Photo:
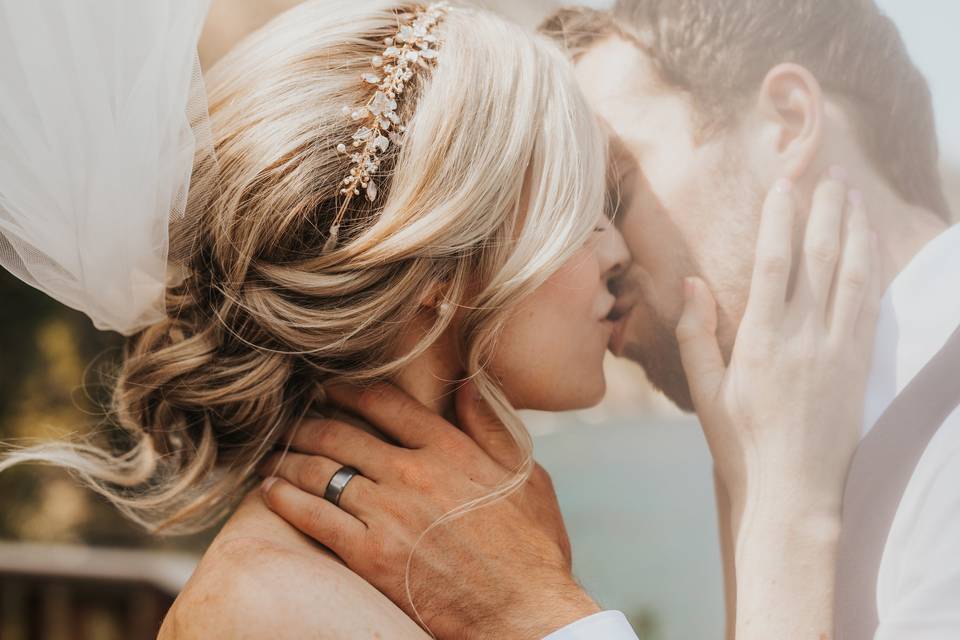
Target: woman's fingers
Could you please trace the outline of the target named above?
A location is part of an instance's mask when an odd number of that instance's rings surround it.
[[[694,403],[698,408],[708,405],[721,389],[726,367],[716,335],[717,323],[716,303],[706,284],[698,278],[687,278],[684,283],[685,307],[676,331],[683,364]]]
[[[792,243],[796,206],[792,182],[782,178],[768,194],[764,205],[758,237],[755,263],[749,298],[744,317],[746,325],[754,328],[776,326],[783,316],[792,266]]]
[[[861,195],[857,192],[851,192],[849,199],[849,213],[844,248],[836,276],[830,332],[836,338],[842,340],[849,339],[853,336],[862,312],[867,293],[871,288],[874,279],[871,275],[872,270],[873,234],[869,227]]]
[[[378,470],[383,468],[397,453],[397,448],[354,426],[337,420],[327,419],[307,419],[298,425],[288,439],[289,446],[296,452],[307,454],[325,456],[358,469],[374,481],[378,478]]]
[[[363,522],[324,499],[302,490],[280,478],[269,478],[262,483],[261,492],[264,501],[270,509],[299,530],[331,550],[351,566],[357,559],[357,552],[364,549],[365,534],[367,529]]]
[[[814,193],[811,211],[807,222],[803,247],[803,255],[799,265],[793,300],[803,308],[815,310],[825,326],[827,321],[827,308],[841,250],[841,239],[847,200],[846,172],[838,167],[834,167],[826,178],[820,182]]]
[[[870,283],[867,289],[854,332],[857,337],[861,340],[868,357],[868,364],[872,360],[881,309],[887,285],[879,275],[879,267],[881,263],[879,241],[876,232],[870,231],[870,257],[871,272]]]
[[[264,476],[282,478],[299,489],[320,498],[324,497],[327,487],[333,477],[344,465],[324,456],[312,455],[308,456],[291,452],[277,452],[267,457],[258,468],[258,472]],[[357,475],[351,479],[341,493],[339,507],[365,523],[375,511],[370,498],[377,485],[362,475]]]

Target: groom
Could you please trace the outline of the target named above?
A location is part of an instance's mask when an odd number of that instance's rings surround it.
[[[612,12],[578,9],[561,11],[543,29],[571,52],[585,94],[613,133],[621,200],[618,222],[637,266],[617,285],[622,304],[634,307],[614,351],[643,365],[651,381],[684,410],[693,409],[674,334],[682,308],[682,278],[699,274],[716,294],[719,316],[718,336],[729,357],[748,296],[762,198],[777,177],[788,175],[808,201],[816,178],[835,165],[846,167],[847,179],[863,191],[881,250],[880,274],[888,291],[882,312],[866,408],[863,446],[855,459],[844,504],[844,535],[838,571],[837,638],[942,640],[960,638],[960,410],[960,333],[960,228],[948,228],[950,215],[939,177],[937,141],[928,86],[908,57],[894,25],[868,0],[621,0]],[[480,626],[494,637],[514,637],[513,628],[553,640],[636,638],[621,615],[600,612],[568,576],[568,565],[542,570],[529,558],[508,553],[485,557],[484,578],[466,586],[459,571],[414,586],[422,614],[445,617],[465,637]],[[472,514],[473,529],[458,528],[459,538],[446,549],[430,548],[455,568],[478,548],[488,548],[510,510],[486,509]],[[548,479],[539,472],[524,493],[525,507],[563,547],[565,536]],[[397,532],[396,559],[388,549],[357,549],[384,559],[371,565],[370,572],[402,572],[412,532]],[[723,487],[717,489],[730,609],[734,606],[731,534]],[[403,400],[389,393],[379,399],[353,398],[354,408],[404,418]],[[496,455],[496,427],[471,431],[490,455]],[[836,246],[807,247],[828,262],[835,259]],[[383,584],[382,576],[364,575],[371,583]],[[266,499],[282,516],[286,506]]]

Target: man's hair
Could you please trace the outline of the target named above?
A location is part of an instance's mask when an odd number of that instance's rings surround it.
[[[896,26],[871,0],[619,0],[612,12],[581,8],[560,10],[543,24],[542,31],[562,43],[575,58],[600,40],[617,35],[637,45],[652,62],[661,82],[690,96],[695,110],[699,135],[709,135],[735,122],[739,110],[749,101],[771,68],[787,61],[804,66],[817,78],[825,92],[846,106],[868,160],[906,202],[924,207],[949,220],[950,212],[941,182],[937,136],[929,84],[910,59]]]

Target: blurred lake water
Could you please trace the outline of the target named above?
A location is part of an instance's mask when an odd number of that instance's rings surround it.
[[[721,566],[717,536],[711,460],[699,426],[693,419],[609,418],[599,423],[585,419],[582,413],[560,417],[535,415],[527,417],[536,436],[536,458],[552,474],[573,545],[575,573],[587,589],[606,608],[618,609],[630,616],[644,640],[722,639],[724,621]]]

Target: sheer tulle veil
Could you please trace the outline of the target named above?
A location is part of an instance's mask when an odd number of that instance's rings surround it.
[[[206,95],[195,49],[211,0],[0,0],[0,264],[18,277],[65,304],[88,314],[98,328],[131,334],[163,318],[163,291],[180,276],[173,269],[178,248],[170,249],[170,229],[214,194],[214,184],[190,184],[195,163],[215,163],[209,130]],[[178,247],[190,240],[178,233]]]

